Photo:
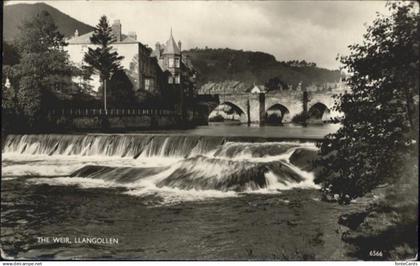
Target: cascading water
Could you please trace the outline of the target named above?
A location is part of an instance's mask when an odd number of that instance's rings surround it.
[[[314,143],[282,142],[244,142],[223,137],[170,135],[152,135],[143,134],[139,135],[8,135],[3,144],[3,176],[40,176],[29,180],[37,183],[64,184],[76,184],[87,187],[104,186],[102,187],[118,186],[125,187],[129,194],[140,195],[163,192],[180,195],[189,194],[229,196],[241,192],[270,192],[297,187],[314,187],[312,173],[304,171],[289,161],[290,157],[298,150],[315,150]],[[49,175],[56,178],[44,178]]]
[[[192,153],[197,154],[202,154],[214,149],[224,141],[223,137],[178,136],[154,135],[8,135],[3,146],[3,153],[34,155],[67,155],[90,156],[106,156],[129,157],[135,158],[140,157],[151,157],[155,156],[168,157],[186,157]]]

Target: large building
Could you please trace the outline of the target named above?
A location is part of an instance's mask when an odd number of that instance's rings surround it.
[[[132,84],[135,92],[141,102],[145,95],[157,96],[158,105],[167,106],[176,106],[179,108],[184,105],[185,101],[189,101],[194,92],[195,80],[195,73],[189,60],[182,56],[181,46],[181,42],[176,43],[171,30],[169,38],[164,44],[157,43],[154,50],[139,42],[135,33],[128,33],[127,35],[122,33],[122,26],[119,20],[115,20],[111,27],[115,40],[111,43],[112,49],[116,51],[119,55],[124,57],[121,64]],[[66,41],[70,44],[66,48],[70,56],[71,61],[80,67],[84,64],[84,56],[89,48],[93,48],[96,46],[90,42],[93,32],[78,36],[77,30],[73,37]],[[93,91],[98,92],[101,84],[98,75],[94,75],[90,81],[79,77],[77,81],[82,86],[87,87],[91,87]]]
[[[114,37],[114,40],[111,44],[113,50],[117,51],[119,55],[124,57],[121,62],[121,64],[132,83],[134,91],[142,90],[154,93],[159,92],[161,85],[162,73],[155,57],[151,57],[152,49],[138,41],[136,33],[132,32],[125,34],[122,33],[122,26],[119,20],[115,20],[111,26]],[[84,63],[83,57],[88,50],[88,48],[93,48],[97,45],[92,44],[90,39],[94,32],[93,31],[79,36],[77,29],[74,36],[67,41],[68,45],[66,48],[70,56],[70,60],[78,66],[81,67]],[[100,81],[98,75],[94,75],[92,80],[88,82],[94,91],[98,91],[100,85]],[[84,80],[80,79],[79,82],[87,82]]]

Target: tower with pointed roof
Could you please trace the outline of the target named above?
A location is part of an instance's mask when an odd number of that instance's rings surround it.
[[[162,70],[168,72],[168,84],[181,84],[181,58],[182,60],[181,50],[179,46],[180,42],[176,43],[173,36],[172,30],[171,28],[169,38],[166,43],[162,45],[158,43],[156,44],[156,48],[154,52],[155,55],[158,59],[160,67],[161,65]]]

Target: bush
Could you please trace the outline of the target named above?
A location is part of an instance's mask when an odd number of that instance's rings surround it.
[[[376,258],[371,256],[370,251],[375,250],[381,251],[383,255],[376,259],[385,260],[405,260],[414,258],[417,252],[418,246],[418,237],[416,233],[418,222],[417,212],[418,206],[418,163],[415,157],[405,163],[405,170],[402,174],[402,178],[396,183],[383,188],[375,189],[374,193],[378,200],[372,202],[364,211],[341,215],[339,223],[350,228],[343,236],[343,240],[351,245],[350,251],[351,255],[359,259],[366,260],[371,260]]]
[[[418,73],[419,69],[417,31],[419,15],[416,11],[413,3],[393,3],[389,6],[393,14],[389,17],[378,17],[365,35],[363,44],[350,46],[351,54],[341,58],[341,62],[348,68],[350,74],[346,81],[351,91],[338,96],[340,101],[335,105],[335,110],[345,115],[341,122],[342,126],[336,133],[328,135],[320,145],[320,158],[316,163],[324,169],[314,182],[321,184],[323,192],[329,196],[336,195],[341,203],[348,203],[351,199],[361,196],[370,191],[379,184],[387,182],[392,183],[396,182],[404,173],[405,162],[417,157],[415,150],[418,140],[418,133],[414,124],[416,107],[414,99],[418,96]]]

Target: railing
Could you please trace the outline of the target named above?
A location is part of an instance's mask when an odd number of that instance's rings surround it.
[[[52,109],[47,113],[51,116],[63,116],[82,117],[107,116],[147,116],[151,115],[166,116],[172,116],[177,115],[177,111],[162,109],[150,109],[128,108],[119,108],[107,109],[106,113],[104,109],[79,108],[72,108],[70,109]]]

